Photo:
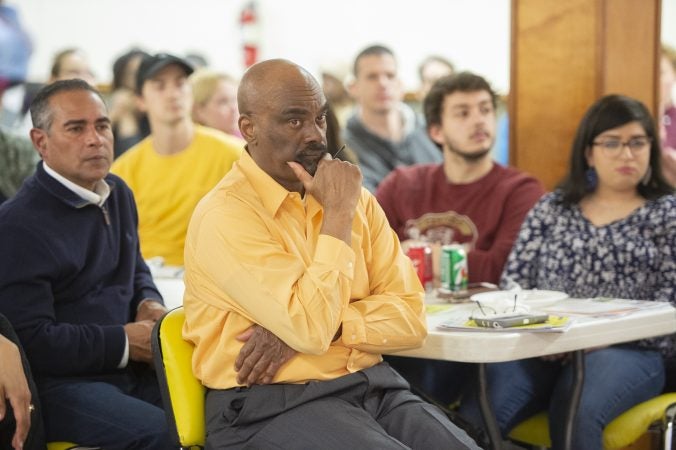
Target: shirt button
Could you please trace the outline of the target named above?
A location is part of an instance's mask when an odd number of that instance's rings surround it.
[[[356,335],[354,334],[351,336],[352,340],[356,340]]]
[[[387,339],[385,337],[382,341],[383,344],[386,344],[387,343]]]
[[[352,261],[351,263],[350,261],[347,265],[348,269],[352,269],[353,265]]]

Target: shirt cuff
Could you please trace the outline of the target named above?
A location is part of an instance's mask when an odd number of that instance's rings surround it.
[[[129,357],[129,342],[128,337],[125,332],[125,346],[122,358],[120,362],[117,367],[119,369],[125,368],[127,366]]]
[[[356,345],[366,343],[367,339],[366,332],[366,328],[364,320],[357,312],[347,307],[343,313],[342,328],[342,334],[341,338],[343,343],[347,345]]]
[[[355,253],[345,242],[332,236],[320,234],[317,243],[314,260],[319,263],[335,267],[345,276],[351,280],[354,279]]]

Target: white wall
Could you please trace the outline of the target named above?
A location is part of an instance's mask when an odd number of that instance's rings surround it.
[[[507,93],[509,84],[510,0],[258,0],[261,29],[261,58],[283,57],[293,60],[315,73],[321,63],[340,61],[349,64],[360,49],[376,41],[390,46],[399,58],[401,73],[407,89],[414,90],[418,84],[416,66],[428,54],[437,53],[450,58],[459,69],[473,70],[487,77],[501,93]],[[238,22],[239,14],[246,0],[8,0],[6,3],[16,6],[33,38],[35,47],[29,72],[31,80],[44,80],[48,74],[54,52],[69,46],[81,47],[87,52],[99,81],[106,82],[112,78],[111,68],[114,58],[135,44],[151,51],[169,51],[181,54],[192,50],[206,55],[213,67],[238,75],[242,74],[241,34]],[[662,0],[662,33],[664,42],[676,47],[676,0]]]
[[[662,25],[661,23],[662,41],[676,48],[676,0],[662,0]]]
[[[473,70],[487,77],[500,92],[507,92],[509,83],[509,0],[258,0],[262,42],[261,58],[283,57],[293,60],[315,73],[321,63],[340,61],[350,63],[361,48],[376,42],[390,46],[398,56],[401,76],[407,88],[413,90],[418,84],[416,68],[421,59],[432,52],[451,59],[459,69]],[[17,7],[25,25],[33,37],[35,47],[29,71],[30,80],[43,80],[48,76],[52,55],[64,47],[77,46],[86,51],[99,81],[106,82],[112,78],[111,66],[115,58],[135,44],[151,51],[169,51],[180,54],[190,51],[198,51],[206,56],[213,67],[238,75],[242,74],[241,37],[238,19],[245,0],[9,0],[6,3]]]

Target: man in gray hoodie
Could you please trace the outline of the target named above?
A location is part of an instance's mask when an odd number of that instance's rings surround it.
[[[344,133],[344,142],[356,153],[363,176],[363,185],[373,193],[380,182],[390,171],[399,166],[421,163],[442,162],[442,156],[440,151],[427,135],[423,120],[412,109],[402,102],[403,93],[402,84],[397,74],[397,64],[394,54],[389,48],[379,45],[373,45],[362,50],[355,59],[353,70],[354,80],[349,87],[350,93],[358,105],[353,116],[349,118]]]

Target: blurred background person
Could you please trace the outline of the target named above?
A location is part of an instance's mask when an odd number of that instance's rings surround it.
[[[96,79],[86,56],[83,51],[77,48],[67,48],[57,53],[54,57],[51,69],[49,83],[60,80],[75,79],[81,79],[93,86],[96,86]]]
[[[442,77],[455,73],[455,68],[451,61],[441,56],[436,55],[432,55],[425,58],[420,64],[418,68],[418,72],[420,83],[420,87],[418,93],[418,98],[420,102],[422,102],[434,83]]]
[[[21,93],[19,97],[23,98],[23,91],[19,89],[26,78],[28,64],[32,51],[32,43],[28,34],[24,30],[18,14],[15,8],[6,5],[0,0],[0,107],[0,125],[11,126],[15,119],[21,105],[13,106],[3,94],[13,88]]]
[[[424,119],[403,101],[403,86],[398,74],[398,65],[392,50],[382,45],[372,45],[362,50],[355,59],[353,67],[354,79],[349,87],[350,94],[355,100],[358,106],[343,130],[343,138],[347,145],[356,153],[363,176],[363,186],[373,193],[383,178],[397,167],[423,163],[442,162],[441,152],[428,136],[424,126]]]
[[[114,162],[111,171],[125,180],[133,192],[138,209],[140,246],[145,259],[157,258],[169,266],[182,266],[186,232],[192,213],[199,200],[217,184],[239,158],[245,144],[243,140],[214,129],[195,124],[191,117],[193,98],[188,79],[194,70],[184,59],[165,53],[159,53],[143,59],[137,73],[136,90],[140,107],[147,113],[151,128],[151,134],[126,152]]]
[[[430,55],[423,60],[418,67],[418,72],[420,83],[420,87],[418,93],[418,99],[420,103],[424,102],[424,99],[435,82],[442,77],[456,73],[455,67],[451,61],[439,55]],[[498,132],[493,147],[493,158],[499,163],[505,166],[509,164],[509,151],[508,147],[509,139],[509,123],[503,100],[499,99],[496,103],[496,112]]]
[[[32,50],[31,42],[21,25],[16,10],[0,3],[0,104],[6,90],[19,85],[24,82],[27,73],[28,63]],[[0,125],[0,203],[13,196],[26,178],[33,173],[39,160],[39,155],[34,149],[26,134],[22,136],[7,127]],[[2,110],[2,118],[8,115],[7,122],[12,122],[17,116],[12,112]]]
[[[676,186],[676,107],[674,104],[674,97],[673,88],[676,81],[676,50],[670,46],[662,45],[660,65],[660,101],[662,116],[660,133],[662,141],[663,172],[667,180],[672,186]]]
[[[359,163],[353,150],[346,145],[343,140],[341,134],[341,127],[332,106],[329,103],[326,119],[326,131],[327,149],[334,159],[340,159],[355,164]]]
[[[192,118],[195,123],[216,129],[234,136],[241,137],[238,125],[239,114],[237,102],[237,95],[238,81],[229,75],[204,68],[196,70],[189,79],[192,88],[193,100]]]
[[[331,107],[341,129],[346,126],[347,120],[352,113],[355,104],[346,87],[346,82],[350,83],[350,71],[349,64],[341,62],[332,62],[320,65],[321,85],[326,98]]]
[[[150,134],[150,126],[146,114],[139,109],[135,93],[136,74],[142,59],[148,55],[145,51],[136,48],[130,50],[117,58],[113,65],[113,77],[109,101],[109,111],[114,137],[114,152],[115,158]]]
[[[59,80],[76,79],[82,79],[92,86],[96,87],[96,80],[88,60],[83,51],[77,48],[67,48],[57,52],[53,57],[49,76],[45,82],[34,82],[25,84],[24,90],[20,108],[16,118],[11,126],[12,130],[21,136],[28,136],[32,126],[32,122],[28,110],[36,94],[45,84],[49,84]]]
[[[185,54],[184,60],[190,64],[195,70],[202,68],[206,68],[209,67],[209,62],[207,58],[201,53],[194,51],[192,51]]]

